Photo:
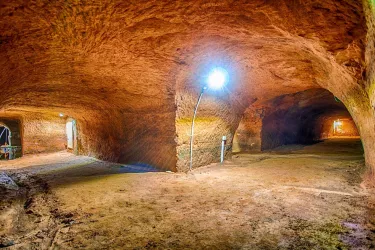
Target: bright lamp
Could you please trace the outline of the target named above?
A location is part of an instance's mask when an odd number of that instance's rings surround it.
[[[208,77],[208,81],[207,84],[210,89],[218,90],[219,89],[224,88],[222,87],[226,84],[228,76],[228,72],[225,69],[221,68],[214,68],[210,73]]]

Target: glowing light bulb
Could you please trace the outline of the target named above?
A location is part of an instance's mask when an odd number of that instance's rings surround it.
[[[221,68],[214,68],[209,75],[208,80],[208,87],[215,90],[221,89],[225,84],[227,80],[228,74],[228,73],[225,69]]]

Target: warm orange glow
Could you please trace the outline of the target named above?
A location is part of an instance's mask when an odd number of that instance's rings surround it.
[[[341,119],[330,120],[326,121],[328,122],[327,126],[323,126],[323,136],[325,133],[325,137],[324,135],[323,138],[342,137],[359,137],[358,131],[355,124],[352,119],[348,118],[339,118]]]
[[[333,133],[334,137],[336,135],[340,135],[345,133],[344,129],[344,125],[342,120],[341,122],[339,119],[335,121],[334,120],[333,127],[334,130]]]
[[[359,138],[359,134],[356,125],[352,119],[348,117],[342,117],[344,118],[339,117],[341,118],[332,118],[326,119],[323,123],[321,128],[320,139],[336,138],[338,137],[343,138],[347,137],[352,138]]]

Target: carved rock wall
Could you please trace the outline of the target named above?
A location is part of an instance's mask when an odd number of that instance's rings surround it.
[[[135,1],[29,1],[17,0],[0,3],[0,85],[3,94],[0,100],[0,118],[10,110],[15,110],[22,116],[28,117],[27,113],[56,114],[61,112],[77,120],[80,152],[103,159],[127,163],[139,162],[153,165],[160,168],[183,171],[187,171],[190,124],[195,103],[210,69],[216,66],[228,68],[230,78],[228,86],[221,92],[206,92],[199,107],[196,127],[194,168],[217,161],[221,136],[226,135],[230,143],[245,111],[253,103],[263,103],[281,96],[321,87],[327,89],[344,102],[357,124],[365,145],[367,163],[375,168],[373,149],[375,139],[373,135],[374,115],[370,104],[371,74],[373,53],[371,48],[373,29],[365,22],[373,23],[368,11],[363,9],[364,2],[353,0],[317,0],[295,1],[286,0],[222,1],[169,1],[163,0]],[[228,144],[227,154],[232,150]],[[368,65],[367,74],[362,74]]]
[[[53,117],[53,116],[44,115],[36,113],[26,113],[28,114],[22,117],[22,145],[24,154],[31,154],[40,153],[55,152],[65,150],[67,142],[65,124],[66,126],[65,119],[58,116]]]

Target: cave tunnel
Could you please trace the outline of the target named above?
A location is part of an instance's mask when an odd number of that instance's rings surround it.
[[[310,89],[304,91],[286,95],[279,96],[264,103],[255,103],[246,110],[237,129],[233,138],[232,149],[232,153],[249,152],[256,152],[270,150],[283,146],[296,144],[307,145],[317,143],[329,139],[360,139],[359,133],[355,123],[350,114],[343,103],[328,91],[323,89]]]
[[[173,1],[161,0],[139,1],[35,1],[13,0],[0,3],[0,134],[1,157],[8,160],[0,161],[0,213],[0,247],[20,244],[18,248],[93,248],[228,249],[263,249],[292,248],[321,249],[372,248],[375,241],[373,216],[375,169],[375,6],[373,0],[333,0]],[[51,217],[51,229],[42,231],[46,212]],[[28,237],[18,229],[24,227],[35,233]],[[87,228],[88,221],[103,231]],[[130,232],[125,235],[116,230],[123,227]],[[14,217],[12,210],[23,214]],[[15,150],[10,157],[7,150]],[[15,222],[15,217],[26,219]],[[353,228],[360,228],[356,235]]]

